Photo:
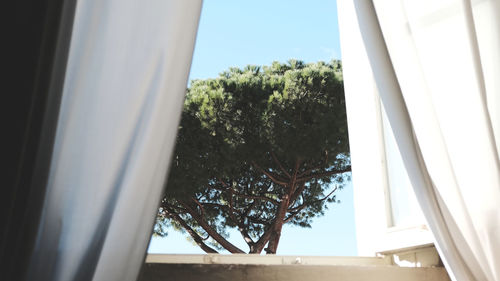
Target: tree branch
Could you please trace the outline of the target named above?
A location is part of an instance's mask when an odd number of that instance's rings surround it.
[[[208,206],[217,207],[222,209],[226,209],[229,207],[226,205],[219,204],[215,203],[207,202],[202,202],[200,203],[204,206]]]
[[[329,194],[324,197],[320,199],[312,201],[307,202],[307,201],[298,206],[287,210],[289,212],[293,212],[302,210],[305,207],[309,205],[323,201],[324,201],[338,189],[337,185]]]
[[[270,225],[265,231],[263,235],[260,238],[255,244],[254,249],[254,253],[256,253],[260,254],[264,248],[264,247],[268,242],[271,237],[271,236],[273,229],[273,225]]]
[[[311,174],[308,176],[297,179],[298,181],[302,181],[306,182],[311,179],[316,178],[320,178],[333,175],[335,174],[339,174],[352,171],[350,166],[346,168],[341,170],[334,170],[326,172],[321,173]]]
[[[189,213],[202,228],[216,241],[223,247],[227,250],[232,253],[246,253],[234,245],[226,239],[215,230],[205,221],[201,218],[200,217],[196,212],[185,203],[181,201],[179,201],[187,210]]]
[[[262,200],[270,202],[276,205],[278,205],[280,204],[277,200],[264,196],[249,195],[237,193],[233,193],[235,194],[235,196],[244,198],[258,200]]]
[[[231,188],[228,189],[229,193],[229,215],[231,219],[237,226],[240,223],[238,219],[236,218],[235,213],[236,213],[233,207],[233,189]]]
[[[188,211],[184,208],[171,204],[170,204],[166,202],[162,202],[162,207],[166,208],[164,209],[169,209],[177,214],[182,213],[188,213]]]
[[[338,189],[338,186],[336,186],[330,193],[323,198],[315,201],[312,203],[315,203],[320,202],[325,200],[331,195]]]
[[[248,245],[250,249],[250,252],[252,252],[255,243],[248,233],[246,229],[244,224],[241,221],[238,227],[238,228],[238,229],[243,238]]]
[[[205,214],[205,211],[202,205],[198,200],[193,197],[191,199],[199,206],[200,210],[200,214],[201,218],[204,218]]]
[[[263,173],[270,179],[275,183],[280,185],[284,186],[288,185],[286,184],[288,183],[282,180],[277,178],[277,176],[265,170],[259,166],[256,162],[252,162],[253,165]]]
[[[197,234],[182,218],[169,208],[166,208],[169,217],[170,217],[181,225],[190,235],[198,246],[207,253],[218,253],[216,250],[210,247],[203,242],[203,241],[207,239],[204,239]]]
[[[219,180],[219,182],[227,189],[224,189],[217,187],[214,186],[215,189],[222,191],[226,191],[233,192],[231,193],[238,197],[250,199],[261,200],[267,201],[277,205],[281,203],[276,200],[265,196],[265,192],[263,195],[251,195],[243,194],[236,192],[234,192],[230,186],[223,182],[224,181]]]
[[[242,236],[244,240],[248,245],[250,249],[250,252],[252,252],[255,243],[246,230],[245,226],[242,220],[236,217],[236,212],[233,206],[233,198],[234,190],[226,184],[223,182],[219,180],[226,188],[226,190],[229,194],[229,204],[227,205],[213,204],[224,209],[226,209],[231,220],[238,226],[238,230]],[[250,206],[245,212],[245,216],[248,215],[248,214],[255,204],[255,201],[253,201]],[[238,194],[235,195],[238,196]],[[202,207],[202,205],[199,206]]]
[[[312,168],[307,170],[303,172],[298,174],[297,177],[299,178],[303,177],[303,176],[308,174],[314,171],[315,170],[320,169],[320,167],[314,167]]]
[[[300,194],[302,193],[305,188],[305,182],[301,182],[300,184],[295,190],[292,195],[290,199],[290,204],[293,205],[297,199]]]
[[[270,151],[270,153],[272,157],[275,162],[279,167],[284,174],[285,172],[285,174],[290,180],[291,176],[286,170],[281,163],[277,158],[275,154],[273,153],[275,152]]]
[[[288,223],[291,219],[301,212],[303,208],[304,208],[308,205],[304,204],[300,206],[299,206],[297,210],[289,215],[288,217],[284,219],[284,223]]]
[[[236,224],[238,224],[238,229],[243,238],[250,248],[250,253],[253,249],[253,247],[255,243],[246,230],[245,226],[242,221],[235,221]],[[202,205],[213,206],[223,209],[225,209],[230,212],[229,207],[226,205],[219,204],[213,203],[201,203]],[[243,218],[248,217],[248,215],[251,210],[255,204],[255,201],[250,204],[250,205],[241,216]]]
[[[254,207],[256,202],[255,203],[255,199],[245,211],[246,212],[242,213],[242,217],[248,217],[248,216],[250,212],[253,208]]]
[[[265,225],[268,225],[272,223],[271,221],[268,221],[260,219],[257,217],[247,216],[248,220],[254,223]]]

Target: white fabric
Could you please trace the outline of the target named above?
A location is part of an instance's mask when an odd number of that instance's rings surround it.
[[[356,12],[342,17],[356,17],[379,92],[417,197],[427,220],[435,236],[438,248],[449,270],[457,280],[500,280],[500,162],[499,158],[500,138],[500,0],[469,1],[465,0],[402,0],[396,1],[374,0],[353,0]],[[353,76],[344,76],[345,80],[357,79]],[[350,61],[343,61],[347,68]]]
[[[130,0],[80,0],[77,4],[61,107],[44,211],[34,257],[28,280],[135,280],[143,263],[175,138],[187,83],[202,0],[154,0],[150,1]]]

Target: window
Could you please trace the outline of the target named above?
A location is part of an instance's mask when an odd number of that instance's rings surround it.
[[[374,79],[372,70],[364,49],[356,18],[351,16],[338,20],[341,24],[341,36],[342,58],[344,62],[344,77],[350,76],[357,78],[345,80],[346,98],[351,154],[351,159],[353,167],[352,178],[354,189],[354,202],[358,251],[359,255],[373,255],[377,253],[395,250],[428,245],[434,242],[432,236],[425,224],[418,206],[416,202],[389,125],[383,109]],[[347,14],[355,15],[354,6],[350,3],[339,2],[337,8]]]
[[[390,218],[388,218],[388,227],[408,227],[426,223],[419,206],[406,171],[398,148],[383,105],[380,106],[382,121],[383,138],[386,162],[387,180],[386,187],[390,204]]]

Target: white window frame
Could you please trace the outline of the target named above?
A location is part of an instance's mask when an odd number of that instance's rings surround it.
[[[425,246],[433,243],[433,236],[425,224],[418,222],[402,227],[393,227],[392,221],[391,206],[388,182],[388,174],[380,99],[371,68],[356,20],[354,8],[353,4],[348,1],[339,1],[337,5],[339,11],[340,39],[342,54],[345,93],[351,155],[355,215],[358,246],[358,254],[364,256],[372,256],[378,253]]]
[[[393,226],[392,209],[389,182],[390,172],[387,167],[386,148],[380,101],[374,84],[372,80],[371,86],[365,92],[361,91],[357,94],[364,95],[371,95],[370,98],[346,97],[347,101],[349,136],[351,148],[352,174],[354,193],[354,204],[359,255],[373,255],[377,253],[428,245],[433,243],[433,237],[425,223],[421,220],[402,226]]]

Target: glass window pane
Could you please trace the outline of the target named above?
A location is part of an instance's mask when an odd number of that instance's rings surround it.
[[[382,104],[382,119],[385,147],[389,196],[390,198],[392,221],[392,226],[412,226],[425,223],[424,218],[417,201],[405,168],[389,122],[385,110]]]

